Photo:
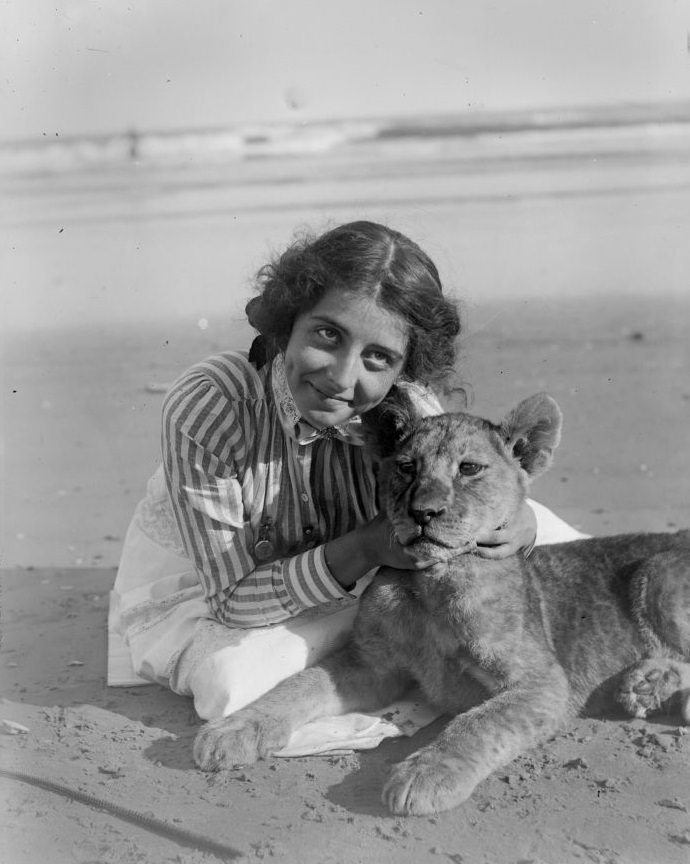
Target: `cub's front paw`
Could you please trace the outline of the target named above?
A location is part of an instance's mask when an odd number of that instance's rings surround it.
[[[195,739],[193,749],[194,760],[199,768],[206,771],[214,771],[252,763],[282,748],[287,743],[290,733],[281,718],[258,714],[250,710],[242,710],[230,716],[211,721],[202,727]]]
[[[463,766],[458,758],[435,751],[426,751],[422,750],[394,767],[390,777],[383,790],[382,799],[392,813],[399,815],[419,815],[430,814],[446,810],[456,806],[469,798],[479,780],[474,773]]]
[[[664,657],[657,657],[641,661],[624,672],[618,690],[617,699],[627,712],[636,717],[644,718],[649,714],[661,711],[668,711],[680,707],[685,723],[690,722],[690,717],[683,692],[684,688],[690,687],[690,666]]]

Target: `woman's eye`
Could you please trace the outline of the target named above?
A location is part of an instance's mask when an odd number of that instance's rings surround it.
[[[332,328],[328,327],[322,327],[317,330],[318,335],[326,341],[330,343],[335,343],[338,338],[338,331]]]
[[[369,360],[377,367],[381,368],[391,366],[391,357],[387,353],[379,351],[371,351],[368,355]]]
[[[460,463],[459,468],[459,473],[464,476],[475,476],[481,472],[482,472],[485,466],[477,463],[467,461]]]

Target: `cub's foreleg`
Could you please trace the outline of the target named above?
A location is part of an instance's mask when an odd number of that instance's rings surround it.
[[[196,736],[193,751],[195,762],[203,770],[212,771],[250,763],[267,756],[285,746],[293,732],[311,720],[326,716],[340,715],[355,710],[371,710],[388,704],[403,693],[409,683],[405,675],[393,670],[377,670],[364,664],[354,646],[348,645],[315,666],[295,674],[246,707],[229,716],[206,723]]]
[[[539,743],[559,728],[567,717],[569,702],[569,688],[562,670],[554,670],[538,679],[501,692],[484,703],[453,719],[436,740],[395,766],[383,791],[383,800],[392,812],[398,814],[429,814],[452,808],[469,798],[478,783],[498,768],[506,764],[530,747]]]

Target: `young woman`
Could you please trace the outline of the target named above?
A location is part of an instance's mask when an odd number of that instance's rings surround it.
[[[426,568],[433,562],[418,560],[393,541],[391,526],[376,510],[375,479],[371,457],[362,444],[361,417],[381,402],[394,384],[408,389],[421,415],[442,411],[437,395],[452,388],[460,323],[455,304],[444,295],[437,268],[416,243],[390,228],[368,221],[339,226],[319,237],[298,240],[257,275],[259,294],[247,304],[248,320],[260,333],[249,352],[224,352],[194,366],[175,383],[164,401],[162,432],[163,466],[151,481],[129,529],[114,590],[111,620],[126,640],[136,674],[194,697],[197,711],[204,720],[231,712],[336,646],[348,632],[364,577],[381,564],[400,569]],[[533,546],[538,526],[533,509],[526,505],[518,521],[477,540],[479,553],[497,558]],[[559,540],[578,535],[546,511]]]

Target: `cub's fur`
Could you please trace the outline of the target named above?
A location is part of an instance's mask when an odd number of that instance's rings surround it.
[[[427,814],[453,807],[469,797],[478,782],[528,748],[548,738],[575,713],[618,703],[631,715],[642,716],[659,709],[679,709],[683,722],[690,723],[690,534],[636,534],[590,539],[537,548],[527,561],[520,556],[491,561],[472,554],[477,536],[510,520],[522,502],[529,480],[547,468],[560,436],[561,416],[557,404],[545,394],[526,399],[498,425],[463,413],[427,417],[409,427],[399,416],[392,427],[399,440],[384,450],[380,473],[380,504],[394,524],[396,541],[440,562],[424,571],[381,570],[362,597],[351,643],[314,667],[295,675],[246,708],[229,717],[209,723],[198,734],[194,750],[197,764],[206,771],[252,762],[284,746],[294,729],[317,717],[386,706],[416,682],[432,702],[453,716],[438,738],[393,768],[382,797],[394,814]]]

